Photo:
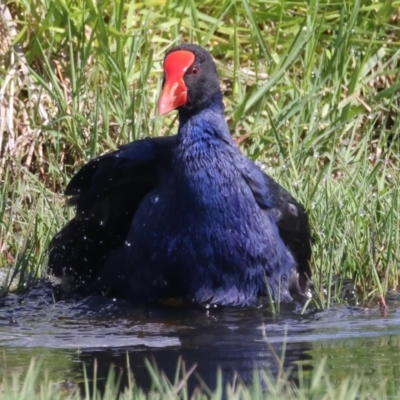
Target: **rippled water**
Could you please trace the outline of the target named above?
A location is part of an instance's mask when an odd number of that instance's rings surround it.
[[[355,371],[363,373],[371,380],[386,378],[400,380],[400,296],[395,296],[388,302],[389,312],[387,317],[382,317],[378,311],[352,307],[312,312],[302,316],[294,306],[287,307],[275,317],[265,310],[247,309],[227,309],[209,310],[167,307],[151,308],[134,308],[129,303],[100,297],[93,297],[77,302],[53,302],[51,287],[41,284],[24,295],[10,295],[0,301],[0,375],[14,371],[25,371],[30,359],[38,355],[42,362],[42,369],[50,371],[53,379],[61,381],[69,379],[75,382],[83,381],[83,362],[90,374],[95,359],[98,364],[98,378],[106,377],[111,363],[124,370],[127,362],[127,355],[136,380],[144,388],[149,387],[150,380],[143,362],[144,358],[154,358],[158,366],[172,379],[180,356],[185,360],[187,368],[197,363],[196,370],[210,387],[215,386],[217,366],[221,367],[225,380],[231,380],[236,370],[245,382],[251,382],[254,367],[267,368],[273,372],[277,367],[273,351],[280,355],[285,343],[285,363],[287,367],[301,363],[305,369],[311,368],[323,358],[327,357],[327,368],[333,376],[339,378]],[[197,385],[197,380],[193,376],[191,386]]]

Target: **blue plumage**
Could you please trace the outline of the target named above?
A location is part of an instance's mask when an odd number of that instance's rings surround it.
[[[94,160],[82,168],[69,184],[66,193],[72,197],[71,203],[77,205],[77,216],[54,238],[51,246],[49,268],[57,275],[73,275],[77,288],[87,291],[99,290],[138,301],[155,301],[176,297],[197,303],[209,303],[225,305],[248,305],[256,303],[258,297],[267,295],[267,284],[274,300],[290,301],[292,292],[303,293],[311,273],[308,263],[311,254],[308,218],[303,208],[282,188],[242,154],[233,141],[224,118],[222,96],[219,87],[212,86],[207,96],[196,95],[191,101],[192,84],[188,78],[184,81],[188,89],[187,103],[179,108],[179,127],[178,136],[140,140],[122,147],[117,151]],[[193,51],[200,66],[210,73],[215,67],[207,52],[195,45],[183,45],[176,50]]]

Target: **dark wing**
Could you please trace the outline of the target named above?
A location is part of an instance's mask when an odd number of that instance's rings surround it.
[[[76,206],[76,215],[51,241],[50,246],[48,267],[50,273],[60,277],[66,275],[72,277],[76,288],[85,288],[98,277],[104,260],[109,252],[123,244],[125,240],[136,211],[142,199],[162,181],[169,176],[172,162],[172,154],[176,146],[176,136],[161,138],[150,138],[136,141],[120,147],[117,151],[98,157],[88,163],[80,169],[67,186],[65,194],[70,197],[67,204]]]
[[[281,186],[273,179],[264,173],[252,162],[248,162],[246,166],[243,168],[242,175],[251,189],[257,202],[261,208],[266,210],[273,217],[277,224],[282,239],[293,255],[298,264],[299,282],[301,293],[305,291],[311,278],[311,273],[310,262],[312,253],[311,246],[311,233],[308,216],[303,206],[292,197],[290,193]]]

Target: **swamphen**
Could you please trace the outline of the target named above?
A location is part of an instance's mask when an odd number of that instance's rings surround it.
[[[177,136],[142,139],[123,146],[117,150],[92,160],[73,177],[66,190],[70,205],[76,205],[76,215],[53,239],[50,246],[49,269],[55,276],[72,276],[76,290],[87,291],[99,291],[141,302],[160,301],[173,297],[197,303],[243,306],[255,304],[260,296],[268,296],[268,290],[274,300],[291,301],[293,293],[303,293],[311,276],[309,261],[311,255],[310,232],[308,217],[303,207],[287,192],[242,153],[233,141],[224,117],[224,109],[218,76],[214,62],[206,50],[194,44],[184,44],[169,50],[164,61],[164,82],[158,110],[161,115],[177,109],[179,114],[179,127]]]

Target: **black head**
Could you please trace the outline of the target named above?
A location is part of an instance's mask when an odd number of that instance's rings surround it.
[[[176,109],[184,111],[195,112],[206,107],[218,94],[220,98],[220,83],[214,62],[210,54],[203,48],[194,44],[183,44],[170,50],[166,55],[164,62],[164,77],[163,88],[158,107],[160,116]]]

